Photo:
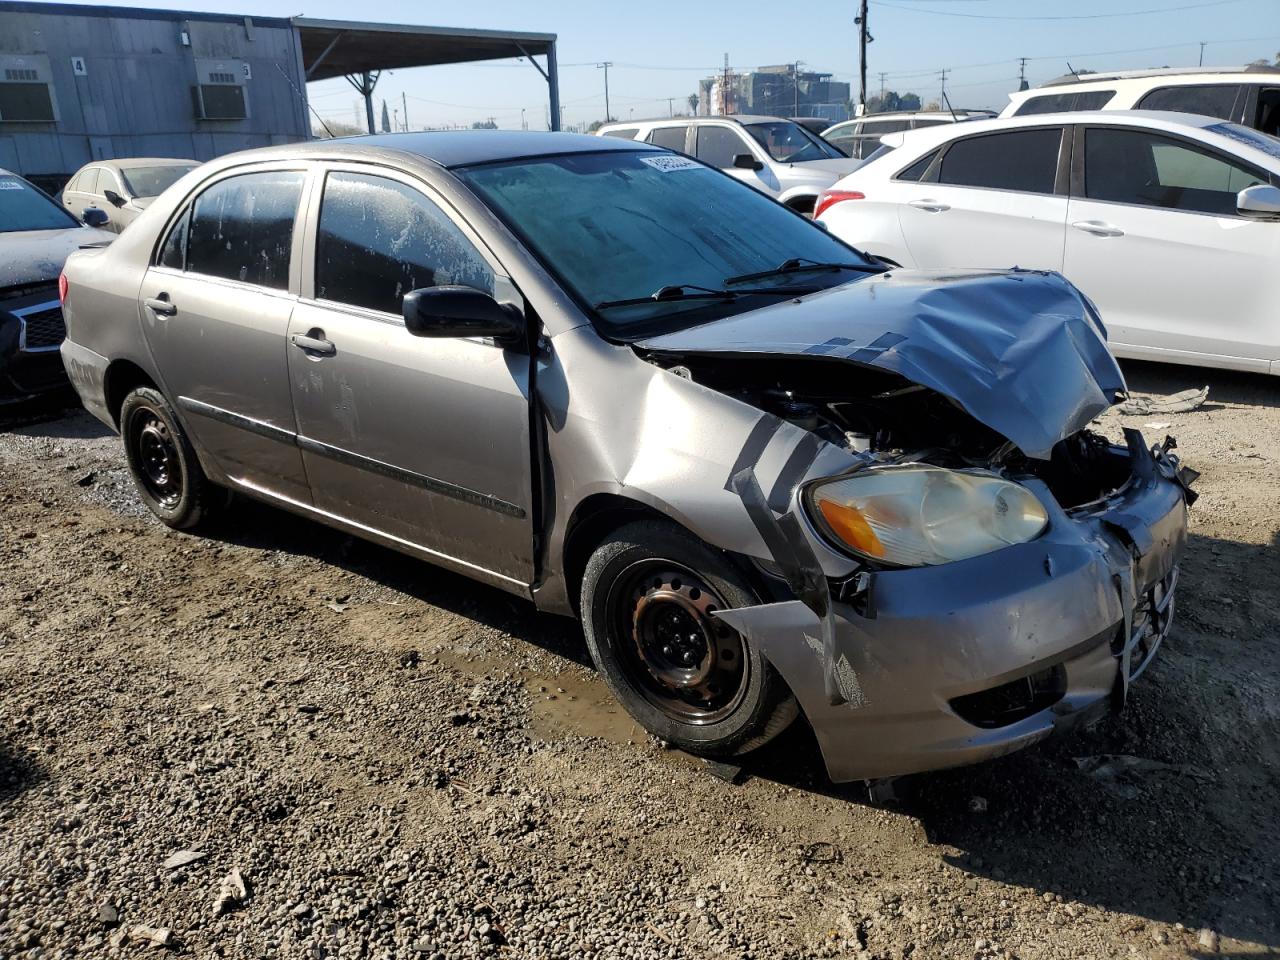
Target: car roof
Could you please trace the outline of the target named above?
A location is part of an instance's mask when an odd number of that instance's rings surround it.
[[[168,165],[187,165],[198,166],[200,161],[186,158],[139,157],[141,158],[125,158],[95,161],[85,164],[85,166],[106,166],[118,169],[130,169],[147,166]]]
[[[914,149],[926,150],[956,138],[1055,124],[1131,125],[1173,133],[1203,130],[1212,135],[1220,135],[1213,128],[1224,125],[1238,126],[1220,118],[1166,111],[1135,110],[1109,111],[1090,110],[974,120],[959,124],[950,124],[888,134],[880,138],[881,142],[894,147],[908,145]],[[1234,144],[1236,151],[1243,149],[1261,152],[1257,146],[1244,142]]]
[[[714,116],[651,118],[623,122],[615,121],[601,125],[600,130],[625,129],[642,126],[668,126],[718,122],[734,122],[745,124],[768,122],[797,122],[796,118],[762,115],[712,115]]]
[[[333,158],[365,159],[379,155],[388,160],[412,156],[439,167],[452,168],[500,161],[578,153],[617,151],[656,151],[661,149],[638,141],[556,132],[475,130],[395,133],[318,140],[261,148],[226,155],[209,163],[222,167],[238,163],[284,159]]]
[[[1280,67],[1257,65],[1206,68],[1200,67],[1157,68],[1150,69],[1062,75],[1038,85],[1035,90],[1047,88],[1097,82],[1109,82],[1153,78],[1204,79],[1226,78],[1239,81],[1242,74],[1260,75],[1260,82],[1272,82],[1275,74],[1280,73]]]

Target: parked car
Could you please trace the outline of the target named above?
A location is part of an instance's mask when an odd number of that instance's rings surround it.
[[[1197,114],[1219,118],[1251,127],[1273,136],[1280,134],[1280,67],[1248,66],[1240,68],[1183,68],[1065,75],[1033,89],[1009,94],[1010,102],[999,116],[1005,117],[1087,110],[1153,110]]]
[[[957,127],[889,136],[899,147],[841,181],[819,203],[818,218],[839,238],[904,267],[1012,266],[1061,272],[1095,302],[1110,331],[1111,348],[1117,355],[1280,374],[1280,324],[1276,310],[1280,257],[1280,141],[1250,128],[1207,117],[1168,113],[1112,111],[977,121]]]
[[[734,177],[801,213],[811,213],[817,194],[857,166],[819,136],[788,119],[757,116],[715,116],[604,125],[598,135],[643,141],[692,156]]]
[[[61,200],[67,210],[80,217],[89,208],[101,209],[107,213],[107,228],[118,233],[128,225],[166,189],[187,173],[199,166],[198,162],[186,159],[160,158],[135,158],[106,161],[96,161],[81,168],[63,188]]]
[[[0,406],[27,399],[68,385],[58,350],[65,333],[58,297],[58,275],[68,254],[81,246],[109,241],[114,235],[83,224],[60,208],[50,197],[16,174],[0,169]]]
[[[846,155],[856,159],[864,159],[881,146],[880,139],[886,134],[953,123],[965,120],[990,118],[995,115],[994,111],[958,110],[956,111],[912,111],[870,114],[830,126],[822,131],[822,137]]]
[[[816,732],[833,779],[873,778],[975,761],[1025,746],[1118,703],[1166,634],[1186,527],[1187,475],[1165,444],[1149,447],[1135,430],[1119,448],[1087,428],[1125,389],[1092,307],[1059,275],[998,271],[934,274],[886,270],[802,217],[694,159],[627,140],[559,134],[465,132],[393,135],[268,148],[219,158],[152,205],[108,250],[74,254],[65,267],[66,365],[87,408],[120,433],[141,500],[167,525],[188,529],[208,520],[224,486],[531,599],[541,609],[580,617],[599,673],[642,727],[688,751],[733,756],[771,739],[802,710]]]

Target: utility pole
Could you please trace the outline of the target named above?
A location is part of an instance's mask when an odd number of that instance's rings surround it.
[[[673,106],[673,102],[674,98],[667,98],[669,107],[669,117],[674,117]]]
[[[799,68],[801,61],[797,61],[792,64],[793,80],[793,111],[792,116],[799,116],[799,103],[798,78]]]
[[[855,21],[859,28],[860,76],[858,116],[866,113],[867,57],[867,44],[872,41],[868,29],[868,0],[860,0],[860,11]]]
[[[880,81],[880,95],[881,105],[880,110],[884,109],[883,103],[886,92],[886,84],[887,72],[881,72],[878,74]]]
[[[604,69],[604,87],[606,112],[605,123],[612,121],[609,103],[608,69],[614,64],[607,61],[597,64],[597,69]]]
[[[945,84],[947,73],[950,72],[949,68],[940,70],[941,84],[939,101],[940,105],[944,105],[946,100]]]
[[[729,85],[730,79],[729,56],[727,52],[724,55],[724,64],[723,75],[721,85],[721,115],[730,115]]]
[[[1026,80],[1025,73],[1026,65],[1029,59],[1026,57],[1020,57],[1019,60],[1020,67],[1019,86],[1019,91],[1023,91],[1028,90],[1029,86]]]
[[[1203,66],[1204,56],[1204,52],[1207,42],[1201,40],[1199,43],[1200,48],[1199,63],[1200,66]]]
[[[405,132],[409,132],[409,123],[407,107],[407,99],[403,90],[402,92],[402,100],[404,123],[404,128]]]

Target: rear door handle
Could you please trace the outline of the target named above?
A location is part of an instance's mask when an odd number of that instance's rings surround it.
[[[329,356],[336,354],[336,347],[334,343],[323,338],[322,332],[318,331],[312,333],[321,333],[321,336],[302,335],[296,334],[291,337],[292,344],[310,354]]]
[[[1071,224],[1073,228],[1101,237],[1118,237],[1124,235],[1124,231],[1113,225],[1100,221],[1076,221]]]
[[[177,314],[177,306],[171,302],[167,294],[161,294],[157,297],[144,299],[145,306],[157,315],[168,317]]]
[[[921,210],[932,213],[943,212],[950,209],[949,205],[932,199],[921,199],[909,201],[908,205]]]

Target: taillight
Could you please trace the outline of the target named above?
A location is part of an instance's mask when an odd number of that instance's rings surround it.
[[[859,191],[845,190],[828,190],[820,194],[815,206],[813,216],[816,219],[825,211],[837,203],[848,200],[856,200],[865,199],[865,194]]]
[[[58,280],[58,291],[60,304],[65,304],[68,292],[69,285],[64,271],[60,273]]]

